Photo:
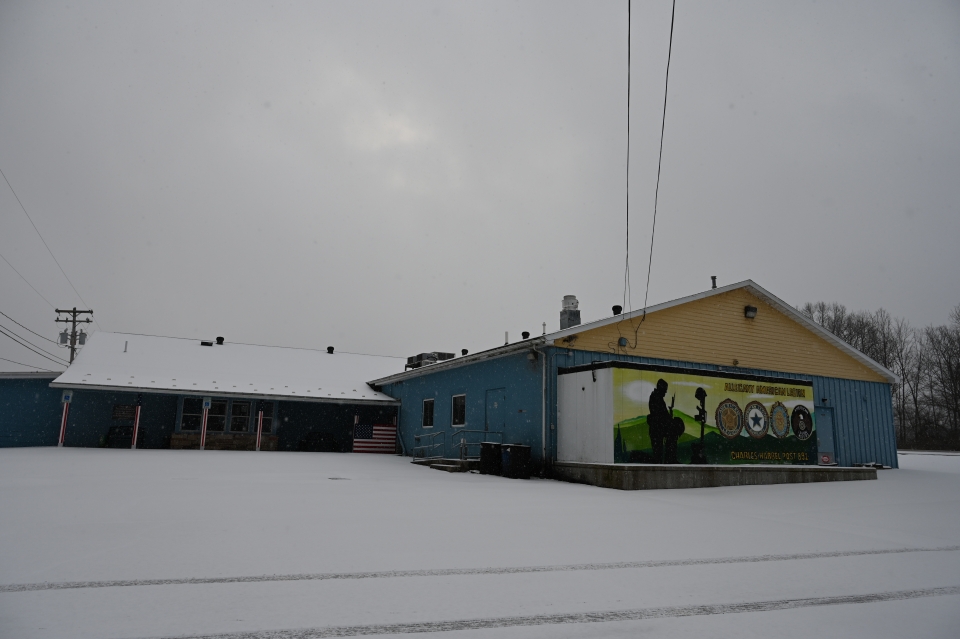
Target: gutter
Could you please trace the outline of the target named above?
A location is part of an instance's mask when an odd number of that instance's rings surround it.
[[[542,467],[541,476],[546,476],[547,456],[547,444],[546,391],[547,387],[546,376],[546,363],[547,355],[545,351],[538,349],[533,349],[540,354],[542,367],[541,388],[541,410],[542,432]]]
[[[29,372],[0,372],[0,380],[7,379],[45,379],[47,378],[54,379],[62,375],[64,371],[56,372],[27,371]]]
[[[219,391],[179,389],[161,389],[130,386],[123,387],[86,384],[74,384],[51,382],[48,387],[61,389],[82,390],[153,394],[160,395],[209,396],[258,400],[281,401],[295,401],[315,403],[348,404],[347,405],[400,406],[400,401],[392,398],[383,400],[340,398],[324,398],[293,395],[279,395],[223,392]]]

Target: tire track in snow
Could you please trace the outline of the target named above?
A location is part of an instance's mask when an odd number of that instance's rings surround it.
[[[245,632],[180,636],[172,639],[316,639],[393,634],[411,634],[528,626],[595,623],[771,611],[833,605],[870,603],[960,594],[960,586],[927,588],[856,595],[774,600],[738,603],[659,607],[627,610],[487,618],[444,621],[326,627],[288,630],[269,630]]]
[[[910,548],[814,553],[803,553],[711,558],[638,561],[634,562],[598,563],[562,565],[479,568],[464,568],[338,573],[327,573],[194,578],[94,581],[50,582],[0,585],[0,593],[91,588],[179,585],[249,583],[300,581],[375,579],[384,578],[517,574],[528,573],[585,571],[750,563],[911,553],[920,552],[946,552],[960,550],[960,545],[929,548]]]

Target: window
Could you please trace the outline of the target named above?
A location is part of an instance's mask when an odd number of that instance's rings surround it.
[[[227,410],[227,400],[213,400],[207,416],[207,431],[215,431],[220,432],[225,431]]]
[[[180,427],[181,431],[196,431],[200,430],[202,421],[202,398],[186,397],[183,400],[182,414]]]
[[[425,428],[431,428],[434,424],[434,399],[423,399],[422,426]]]
[[[251,408],[251,403],[248,401],[241,401],[233,400],[231,411],[230,432],[247,432],[249,427]]]
[[[456,426],[459,425],[465,425],[466,421],[465,416],[466,410],[465,395],[455,395],[452,399],[452,425]]]
[[[274,406],[274,402],[262,402],[261,404],[263,413],[262,428],[262,434],[270,434],[272,430],[272,426]]]

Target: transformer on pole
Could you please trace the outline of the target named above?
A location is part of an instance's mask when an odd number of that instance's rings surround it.
[[[58,316],[55,322],[70,324],[71,326],[70,331],[64,330],[60,335],[59,342],[64,345],[68,345],[70,349],[70,353],[69,362],[72,363],[75,359],[77,347],[85,344],[86,340],[86,334],[81,330],[78,335],[77,324],[90,323],[94,320],[90,318],[82,319],[78,319],[78,316],[86,314],[93,315],[93,310],[79,310],[75,307],[72,309],[65,310],[59,309],[54,309],[58,314],[63,313],[68,315],[68,318],[62,319]]]

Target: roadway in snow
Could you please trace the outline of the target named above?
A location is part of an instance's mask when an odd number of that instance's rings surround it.
[[[901,455],[901,470],[880,471],[878,481],[660,491],[624,492],[544,480],[513,480],[469,474],[453,475],[411,465],[407,459],[378,455],[32,448],[0,451],[0,637],[210,637],[292,639],[341,636],[522,637],[810,637],[960,636],[960,456]]]

